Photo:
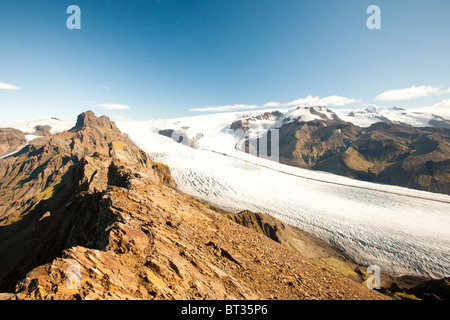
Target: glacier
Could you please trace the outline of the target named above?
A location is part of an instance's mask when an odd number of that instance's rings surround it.
[[[383,273],[394,276],[411,275],[439,278],[450,276],[450,196],[405,188],[360,181],[328,173],[293,167],[264,159],[236,150],[237,138],[226,131],[233,121],[257,114],[256,112],[236,112],[162,120],[116,122],[117,126],[154,159],[170,166],[175,184],[180,190],[225,210],[236,213],[245,209],[257,212],[264,212],[314,235],[341,249],[361,265],[378,265]],[[159,134],[159,129],[185,129],[191,136],[202,135],[194,149]],[[277,126],[277,118],[259,122],[260,131]]]

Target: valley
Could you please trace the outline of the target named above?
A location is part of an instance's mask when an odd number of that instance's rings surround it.
[[[383,184],[367,182],[325,172],[290,166],[260,158],[235,149],[240,139],[226,132],[237,119],[253,117],[258,121],[250,122],[255,129],[255,136],[284,122],[278,118],[256,119],[261,112],[256,112],[250,113],[231,113],[156,121],[130,122],[118,122],[118,126],[155,159],[168,164],[172,170],[172,175],[177,188],[224,210],[236,213],[244,209],[267,213],[285,222],[308,232],[343,250],[357,261],[367,265],[374,264],[379,265],[384,273],[398,276],[408,274],[438,278],[448,274],[450,264],[446,253],[450,240],[448,232],[449,222],[447,214],[449,206],[449,195],[434,193]],[[177,136],[184,134],[189,138],[201,135],[201,139],[196,140],[196,147],[192,148],[174,141],[157,133],[165,129],[179,130]],[[308,121],[320,116],[310,114]]]

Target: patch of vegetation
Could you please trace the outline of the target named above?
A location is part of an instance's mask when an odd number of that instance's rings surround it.
[[[120,149],[124,147],[124,143],[116,141],[112,141],[111,143],[112,147],[119,149]]]
[[[161,182],[167,186],[173,186],[173,182],[170,169],[169,166],[159,162],[153,162],[152,167],[153,170],[155,171]]]
[[[344,262],[332,257],[328,258],[315,258],[314,260],[320,264],[346,277],[354,276],[358,276],[358,274],[354,271],[347,265]]]
[[[420,155],[427,154],[432,152],[437,148],[438,144],[437,142],[432,140],[427,137],[422,137],[410,145],[411,151],[413,155]]]
[[[39,193],[35,196],[36,202],[33,206],[20,214],[12,214],[8,217],[6,222],[5,222],[4,226],[6,226],[10,225],[19,221],[25,216],[35,211],[37,205],[42,201],[50,199],[53,195],[58,186],[61,184],[62,180],[62,176],[58,175],[57,175],[51,185]]]
[[[392,140],[388,139],[384,140],[366,139],[361,139],[356,142],[354,146],[356,150],[364,156],[368,161],[375,162],[387,162],[396,161],[401,159],[410,153],[410,151],[408,147],[397,141]]]
[[[103,160],[105,156],[105,155],[97,151],[93,153],[91,157],[95,160]]]
[[[231,220],[241,225],[251,229],[259,233],[265,234],[257,222],[252,215],[246,215],[243,213],[236,214],[226,213],[221,213],[222,215]]]
[[[396,295],[402,299],[407,300],[422,300],[418,298],[415,295],[406,293],[404,292],[395,292],[395,296]]]

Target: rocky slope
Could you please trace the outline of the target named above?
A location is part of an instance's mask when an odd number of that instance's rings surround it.
[[[378,122],[366,127],[360,127],[342,120],[335,114],[329,112],[323,113],[312,108],[311,113],[320,115],[321,119],[306,121],[300,117],[293,121],[282,123],[279,129],[279,149],[280,161],[286,164],[330,172],[358,179],[402,186],[422,190],[450,194],[450,129],[429,127],[415,127],[389,122]],[[241,120],[230,125],[234,128],[248,129],[248,121]],[[251,137],[244,144],[246,150],[258,144]],[[271,141],[270,134],[267,138],[269,145]]]
[[[12,128],[0,128],[0,156],[3,156],[13,152],[19,148],[27,143],[27,139],[26,139],[24,134],[19,130]]]
[[[363,283],[367,278],[367,274],[360,270],[364,270],[368,267],[364,268],[344,253],[326,242],[310,234],[290,225],[286,224],[279,220],[267,214],[261,213],[257,213],[245,210],[237,214],[230,214],[214,208],[218,212],[234,222],[244,226],[264,235],[269,238],[299,253],[306,258],[312,259],[318,263],[356,282]]]
[[[316,262],[358,283],[365,285],[371,275],[367,271],[368,266],[362,265],[355,261],[343,252],[332,246],[328,243],[317,238],[295,227],[288,225],[277,219],[267,214],[261,213],[257,213],[245,210],[237,214],[230,214],[211,206],[208,206],[234,222],[244,226],[264,235],[273,240],[299,253],[303,256],[312,259]],[[389,275],[381,274],[380,287],[379,291],[396,299],[415,300],[448,300],[450,297],[450,282],[448,277],[436,280],[421,277],[409,276],[394,277]]]
[[[76,126],[70,131],[33,140],[19,155],[0,161],[1,190],[0,263],[0,292],[10,292],[0,297],[14,299],[385,299],[386,297],[342,276],[261,234],[232,222],[204,204],[174,189],[171,182],[169,169],[162,164],[155,163],[122,134],[107,117],[98,118],[90,111],[79,116]]]

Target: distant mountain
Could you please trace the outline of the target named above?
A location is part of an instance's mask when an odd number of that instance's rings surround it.
[[[13,128],[17,129],[21,131],[25,134],[32,134],[38,131],[47,130],[49,134],[53,134],[68,130],[74,126],[74,123],[68,122],[53,117],[49,119],[44,119],[24,121],[0,121],[0,128]]]
[[[27,142],[25,135],[22,131],[12,128],[0,128],[0,157],[4,156],[13,152],[19,149],[24,146]]]
[[[41,136],[46,136],[67,130],[73,127],[73,124],[54,118],[46,119],[26,121],[0,121],[0,158],[5,157],[19,151],[31,140]]]
[[[369,108],[365,111],[356,112],[355,114],[363,114],[366,120],[376,117],[380,120],[367,127],[360,127],[351,122],[344,121],[332,111],[324,107],[314,108],[299,107],[295,112],[290,112],[284,115],[276,114],[278,125],[283,118],[279,128],[279,151],[280,161],[286,164],[330,172],[358,179],[378,182],[441,193],[450,194],[450,129],[445,128],[447,121],[434,116],[430,121],[436,126],[418,127],[399,123],[399,117],[393,117],[399,112],[403,114],[402,110],[398,109],[382,110],[374,108]],[[250,130],[254,127],[258,127],[257,116],[236,121],[230,127]],[[257,145],[255,140],[265,136],[270,144],[272,139],[265,132],[257,136],[247,138],[243,145],[247,149]],[[389,115],[392,120],[379,118],[381,114]],[[416,120],[425,118],[421,117],[409,118],[409,124]],[[292,122],[292,114],[299,115]],[[311,121],[310,117],[315,115],[315,119]]]
[[[409,109],[397,108],[399,107],[386,108],[369,105],[359,109],[332,109],[341,119],[362,127],[367,127],[378,122],[389,122],[408,126],[421,127],[434,127],[450,129],[450,118],[447,113],[438,114],[430,111],[438,111],[440,110]]]
[[[370,105],[359,109],[334,109],[321,106],[301,106],[290,108],[276,108],[261,110],[231,112],[154,121],[149,122],[160,128],[160,134],[170,137],[174,132],[177,137],[185,136],[187,145],[191,145],[193,141],[202,142],[212,137],[217,140],[219,131],[225,133],[226,130],[234,130],[241,129],[254,136],[258,136],[267,130],[279,128],[284,125],[295,122],[306,122],[314,120],[341,120],[360,127],[366,127],[379,122],[387,122],[415,127],[432,127],[450,129],[450,120],[445,113],[440,114],[418,111],[418,109],[384,108]]]
[[[183,141],[187,146],[231,152],[230,146],[256,155],[260,150],[254,147],[259,139],[265,138],[271,146],[270,129],[279,129],[279,157],[280,163],[329,172],[357,179],[402,186],[422,190],[450,194],[450,121],[438,115],[404,110],[400,108],[382,108],[371,106],[352,111],[332,110],[326,107],[306,107],[300,106],[295,108],[220,114],[179,119],[173,122],[167,120],[159,132],[166,136],[173,136],[174,140]],[[212,130],[212,123],[216,123],[216,131]],[[227,136],[234,136],[234,141]]]
[[[257,112],[253,111],[251,115],[239,114],[242,118],[236,120],[237,123],[242,122],[246,123],[245,129],[257,130],[263,126],[267,129],[272,128],[279,128],[283,124],[294,122],[307,122],[313,120],[342,120],[361,127],[367,127],[375,123],[382,122],[388,122],[407,126],[420,127],[433,127],[450,129],[450,120],[445,112],[441,115],[428,112],[422,112],[415,109],[404,109],[396,107],[388,108],[378,107],[373,105],[369,105],[359,109],[335,109],[322,106],[299,106],[294,108],[284,109],[277,109]]]

